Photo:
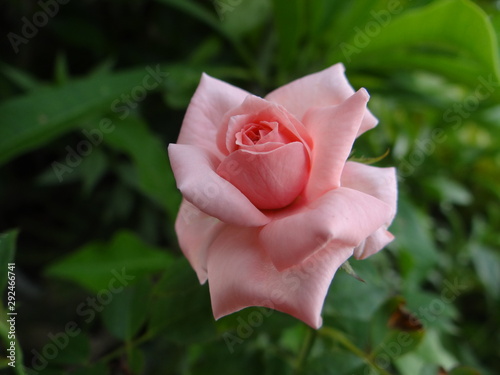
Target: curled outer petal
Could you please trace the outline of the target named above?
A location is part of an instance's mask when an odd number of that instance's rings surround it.
[[[318,328],[322,325],[321,312],[328,289],[335,272],[344,261],[352,255],[352,248],[347,247],[331,249],[327,246],[321,251],[306,260],[283,272],[277,270],[264,249],[259,245],[257,228],[241,228],[228,226],[222,231],[209,249],[208,264],[208,276],[213,312],[216,319],[250,306],[264,306],[289,314],[303,321],[314,328]]]
[[[270,221],[263,213],[252,204],[244,194],[214,171],[218,162],[217,158],[204,149],[192,145],[170,144],[168,150],[172,168],[178,187],[184,198],[205,213],[227,223],[244,226],[261,226]]]
[[[282,105],[301,120],[309,108],[335,105],[339,104],[355,93],[344,74],[345,68],[340,62],[324,70],[298,79],[278,88],[264,98]],[[358,132],[358,136],[368,130],[376,126],[378,121],[369,110],[366,110],[363,120]]]

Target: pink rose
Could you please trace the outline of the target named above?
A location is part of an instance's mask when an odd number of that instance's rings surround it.
[[[395,168],[379,168],[347,161],[354,141],[359,135],[375,126],[378,120],[365,108],[370,95],[364,89],[354,92],[344,75],[344,66],[337,64],[325,70],[294,81],[261,98],[204,74],[187,110],[177,144],[169,144],[169,156],[177,184],[184,197],[175,226],[181,248],[203,284],[208,279],[214,315],[216,319],[249,306],[265,306],[287,313],[315,328],[322,326],[321,311],[331,281],[337,269],[351,256],[362,259],[378,251],[394,239],[387,229],[395,216],[397,192]]]

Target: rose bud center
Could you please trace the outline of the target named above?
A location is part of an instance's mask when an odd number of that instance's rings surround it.
[[[236,148],[221,163],[216,172],[235,186],[259,209],[275,209],[282,208],[293,202],[305,187],[309,173],[309,157],[306,149],[298,137],[285,126],[276,121],[256,120],[243,124],[240,131],[236,132],[234,136]]]

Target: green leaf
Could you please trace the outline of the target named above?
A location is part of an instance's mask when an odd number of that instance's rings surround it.
[[[258,345],[266,346],[266,340],[270,337],[272,340],[280,338],[280,346],[284,349],[290,350],[295,353],[298,349],[304,337],[302,329],[306,327],[295,318],[279,311],[267,308],[254,306],[248,307],[223,317],[216,322],[217,331],[220,333],[229,353],[241,353]],[[301,332],[300,337],[291,338],[293,334],[290,330],[294,331],[293,327],[298,328]],[[258,344],[259,337],[261,340]]]
[[[301,0],[273,0],[274,16],[279,42],[279,49],[281,66],[281,70],[288,70],[294,62],[297,51],[298,50],[299,40],[301,36],[302,22]],[[281,75],[285,72],[281,71]]]
[[[343,332],[335,328],[324,326],[318,331],[318,334],[327,338],[331,340],[334,345],[339,344],[344,348],[359,358],[360,358],[371,367],[375,368],[380,371],[380,369],[377,363],[373,363],[368,355],[354,343],[350,339],[350,337]],[[379,372],[385,375],[385,372]]]
[[[429,330],[423,340],[422,345],[420,345],[416,352],[429,363],[435,363],[445,368],[449,368],[457,365],[457,361],[455,357],[443,346],[441,336],[439,332],[434,330]]]
[[[92,68],[92,69],[89,73],[90,76],[106,76],[111,74],[113,69],[116,64],[116,61],[112,58],[107,58],[107,59],[99,63],[99,64]]]
[[[4,63],[0,63],[0,72],[18,87],[25,91],[31,91],[41,86],[41,83],[38,82],[35,77],[32,76],[28,73],[22,70],[6,64]]]
[[[106,375],[110,374],[110,371],[107,364],[102,362],[98,362],[98,363],[80,368],[76,369],[75,371],[71,372],[71,375]]]
[[[457,361],[452,354],[449,353],[442,345],[439,332],[434,330],[428,330],[421,343],[415,350],[397,359],[396,360],[396,365],[403,375],[412,375],[419,372],[415,372],[415,367],[408,367],[407,359],[414,358],[409,361],[416,363],[420,363],[419,367],[425,364],[434,364],[445,368],[449,368],[457,365]]]
[[[243,48],[239,41],[238,35],[235,34],[223,27],[223,24],[216,14],[217,10],[217,6],[215,11],[210,11],[205,7],[191,0],[156,0],[159,2],[173,7],[183,12],[204,23],[212,28],[234,45],[234,46],[246,59],[250,58],[247,51],[243,49]]]
[[[375,157],[357,157],[351,156],[349,159],[349,161],[353,161],[365,164],[373,164],[378,162],[382,160],[388,156],[390,151],[388,148],[385,153],[379,156]]]
[[[182,343],[189,343],[198,342],[214,338],[216,334],[215,323],[211,309],[209,293],[207,285],[200,286],[194,272],[186,259],[182,258],[172,263],[166,268],[162,278],[157,284],[154,291],[154,299],[150,309],[151,317],[148,327],[151,332],[164,335],[175,342]]]
[[[185,110],[189,103],[200,81],[201,76],[203,72],[219,79],[230,79],[249,80],[248,72],[241,68],[232,66],[225,66],[219,65],[215,66],[209,65],[202,65],[196,66],[194,62],[193,64],[176,64],[168,65],[168,70],[170,74],[169,78],[165,83],[165,88],[164,97],[167,104],[172,108]]]
[[[63,364],[68,364],[72,365],[77,364],[83,364],[88,362],[90,355],[90,342],[89,338],[85,332],[80,332],[75,336],[69,336],[63,331],[59,332],[53,334],[53,338],[51,342],[59,344],[65,350],[60,350],[59,354],[53,361],[54,363]],[[51,343],[49,340],[46,345]],[[76,323],[72,322],[76,325]]]
[[[141,374],[145,373],[144,370],[144,366],[146,362],[145,354],[140,348],[136,347],[133,347],[127,350],[127,357],[129,366],[132,374]],[[144,307],[143,310],[145,310]]]
[[[456,278],[454,281],[447,280],[442,284],[440,293],[434,293],[417,289],[409,290],[404,294],[408,309],[412,311],[419,319],[422,324],[427,328],[439,329],[442,333],[453,328],[453,319],[457,319],[458,311],[452,302],[464,291],[460,289],[463,288],[462,282],[458,283]]]
[[[271,8],[270,0],[214,0],[213,3],[216,10],[222,23],[222,27],[227,33],[241,36],[248,33],[267,21]]]
[[[132,213],[135,204],[134,193],[125,183],[117,183],[112,186],[109,200],[102,210],[102,214],[103,222],[107,223],[111,223],[115,220],[121,221],[122,220],[126,220]],[[119,168],[118,170],[121,178],[124,173],[129,172],[127,177],[131,179],[131,175],[135,175],[135,171],[131,168]],[[123,177],[121,182],[126,181]]]
[[[377,362],[381,362],[384,360],[389,359],[391,362],[402,356],[415,350],[420,344],[425,335],[424,331],[405,332],[403,331],[392,330],[378,345],[371,354],[371,357]]]
[[[164,95],[165,101],[170,108],[185,110],[189,103],[199,83],[202,72],[200,70],[188,65],[180,66],[182,65],[173,65],[169,67],[169,72],[171,72],[171,78],[165,83],[166,89]]]
[[[225,35],[225,32],[221,26],[220,20],[216,18],[215,12],[211,12],[206,8],[191,0],[156,0],[160,3],[166,4],[178,9],[210,26]],[[228,37],[232,39],[231,35],[226,35]]]
[[[419,374],[417,375],[438,374],[438,365],[433,365],[430,369],[428,363],[418,355],[414,352],[411,352],[395,360],[395,367],[399,370],[398,374],[405,375],[412,375]]]
[[[309,328],[302,324],[296,324],[288,328],[282,330],[280,340],[280,346],[289,351],[295,353],[299,353],[301,348],[303,344],[304,338]]]
[[[377,274],[369,274],[367,267],[370,267],[370,262],[357,262],[351,258],[350,263],[354,268],[357,275],[362,278],[366,282],[361,282],[347,273],[341,272],[337,273],[329,289],[323,310],[324,314],[329,315],[345,317],[366,321],[370,320],[373,314],[379,307],[387,297],[389,291]]]
[[[254,77],[264,83],[261,75],[257,68],[253,54],[242,44],[238,35],[225,28],[222,23],[217,17],[215,13],[208,10],[206,8],[191,0],[156,0],[159,2],[174,7],[211,27],[231,43],[235,50],[247,64],[250,67]]]
[[[174,373],[204,375],[227,374],[249,375],[262,374],[262,375],[275,374],[291,375],[289,371],[275,371],[267,372],[262,363],[262,354],[251,351],[243,351],[235,355],[230,355],[223,340],[218,340],[200,345],[193,345],[188,348],[188,355],[185,361],[183,361],[183,371],[179,371]],[[156,373],[161,374],[168,374],[172,373],[169,369]]]
[[[454,80],[476,86],[480,77],[488,79],[490,74],[496,82],[498,78],[498,52],[496,36],[488,17],[480,7],[467,0],[444,0],[433,2],[427,6],[405,12],[399,16],[390,13],[387,21],[378,21],[375,17],[364,25],[359,27],[357,33],[350,42],[343,45],[344,56],[338,49],[331,57],[334,63],[340,60],[351,62],[351,66],[358,68],[383,70],[389,73],[399,69],[424,69],[450,78]],[[368,25],[374,26],[368,31]]]
[[[304,373],[310,375],[353,375],[358,374],[353,371],[364,363],[363,359],[347,351],[337,349],[335,350],[321,353],[319,356],[315,356],[308,359],[304,368]],[[377,373],[369,370],[367,374]]]
[[[81,170],[83,182],[83,193],[90,194],[94,188],[106,171],[108,166],[108,161],[106,155],[103,151],[99,149],[95,149],[92,153],[83,159],[81,165]]]
[[[403,276],[407,281],[403,284],[410,292],[412,288],[416,288],[418,284],[428,277],[429,272],[437,261],[437,252],[433,238],[430,231],[431,225],[430,219],[403,194],[400,194],[398,201],[398,213],[394,222],[391,227],[391,232],[395,235],[396,239],[389,247],[393,249],[397,249],[397,256],[399,260]]]
[[[41,146],[65,132],[75,128],[83,117],[112,110],[112,103],[120,99],[120,95],[129,92],[135,87],[142,84],[142,80],[149,73],[143,68],[105,76],[93,76],[72,81],[61,87],[50,87],[42,88],[26,95],[6,101],[0,105],[0,165],[18,155]]]
[[[441,176],[434,176],[430,178],[423,181],[423,185],[425,186],[438,196],[436,200],[442,203],[447,203],[461,205],[466,205],[470,204],[473,200],[472,196],[468,189],[458,182],[444,176],[440,175]]]
[[[181,198],[176,188],[175,180],[171,171],[165,146],[159,137],[154,136],[149,130],[146,124],[140,118],[133,116],[128,116],[121,120],[117,119],[114,121],[113,130],[104,137],[104,141],[114,148],[129,155],[132,160],[137,173],[140,190],[156,202],[169,213],[171,218],[176,217]]]
[[[359,0],[354,2],[350,1],[337,1],[321,0],[313,3],[316,5],[314,10],[313,17],[314,24],[310,28],[315,28],[317,34],[321,33],[326,36],[327,41],[334,46],[349,40],[359,27],[366,24],[372,16],[371,12],[379,11],[388,8],[388,0]]]
[[[102,312],[102,319],[107,329],[118,338],[128,341],[132,339],[144,323],[149,311],[144,307],[149,305],[150,296],[152,287],[150,279],[142,279],[141,280],[127,287],[121,292],[114,295],[113,299]]]
[[[56,60],[54,70],[55,81],[58,85],[62,85],[67,84],[70,78],[68,63],[66,56],[64,53],[58,53],[56,57]]]
[[[349,261],[347,261],[343,263],[341,267],[347,274],[353,277],[359,281],[364,282],[364,280],[360,277],[357,274],[350,264]]]
[[[487,292],[494,298],[500,298],[500,256],[497,251],[478,244],[471,244],[472,260],[479,278],[485,287]]]
[[[48,276],[61,278],[72,281],[94,292],[110,289],[116,284],[116,289],[137,281],[142,276],[160,272],[172,262],[172,256],[163,250],[145,244],[131,232],[123,230],[117,233],[109,243],[95,242],[87,245],[48,267],[45,272]]]
[[[8,280],[8,264],[14,262],[14,258],[16,249],[16,241],[18,233],[18,230],[12,230],[1,234],[0,235],[0,293],[4,293],[3,292]]]

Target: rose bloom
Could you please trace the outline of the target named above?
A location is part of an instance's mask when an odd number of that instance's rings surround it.
[[[181,249],[196,272],[201,284],[208,280],[213,312],[216,319],[249,306],[264,306],[287,313],[318,329],[322,324],[321,311],[329,286],[336,271],[350,256],[363,259],[380,250],[394,238],[386,229],[395,217],[397,193],[395,169],[374,167],[347,160],[356,137],[377,125],[377,120],[366,108],[369,96],[365,89],[355,92],[346,79],[343,65],[337,64],[327,69],[299,79],[279,88],[262,98],[204,74],[187,110],[177,143],[169,145],[170,162],[183,199],[175,226]]]

